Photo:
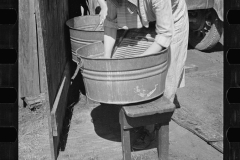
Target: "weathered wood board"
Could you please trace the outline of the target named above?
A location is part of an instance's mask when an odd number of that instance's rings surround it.
[[[39,94],[40,94],[39,73],[39,62],[37,49],[36,24],[34,2],[33,0],[19,0],[19,86],[19,105],[22,106],[22,102],[21,97],[31,96],[35,96]]]
[[[49,154],[51,154],[52,159],[57,159],[58,146],[59,144],[63,121],[68,99],[68,89],[70,85],[70,71],[71,57],[69,33],[68,29],[65,23],[68,19],[68,0],[56,1],[58,0],[19,0],[19,76],[19,103],[22,97],[32,96],[36,96],[42,93],[45,93],[46,102],[44,106],[46,111],[45,115],[48,115],[49,143],[50,143]],[[55,107],[54,113],[57,126],[57,136],[53,136],[51,112],[60,86],[63,79],[65,76],[65,80],[59,101]]]
[[[69,31],[65,23],[68,19],[68,1],[66,0],[61,1],[51,0],[45,1],[35,0],[36,5],[35,6],[38,13],[37,23],[38,24],[38,33],[42,33],[43,48],[42,52],[44,52],[44,59],[46,68],[47,90],[49,98],[49,106],[48,111],[50,116],[50,112],[52,111],[54,102],[55,102],[58,91],[59,93],[59,88],[64,77],[65,77],[65,81],[61,92],[59,101],[56,105],[54,111],[54,117],[49,117],[49,139],[50,137],[52,159],[56,159],[57,157],[60,138],[62,128],[62,124],[64,117],[67,104],[68,90],[70,83],[70,66],[69,62],[71,54],[70,49]],[[57,134],[53,135],[52,124],[53,119],[57,124]]]

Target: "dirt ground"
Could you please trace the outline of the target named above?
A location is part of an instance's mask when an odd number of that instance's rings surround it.
[[[70,130],[68,134],[67,143],[64,151],[60,152],[58,159],[61,160],[69,159],[74,160],[122,160],[122,151],[120,137],[120,133],[118,121],[118,109],[107,106],[99,106],[91,110],[87,107],[81,107],[80,108],[81,104],[77,104],[74,109],[74,114],[72,118]],[[176,124],[173,120],[170,123],[170,154],[169,160],[219,160],[223,158],[222,154],[197,136],[185,129]],[[157,159],[157,155],[156,144],[153,143],[148,149],[142,151],[132,152],[132,160],[152,160]]]
[[[175,122],[179,122],[197,132],[206,138],[222,138],[222,126],[223,122],[222,118],[223,112],[222,102],[223,82],[223,54],[222,45],[219,43],[214,49],[208,52],[200,52],[190,48],[188,52],[187,65],[195,64],[199,70],[186,74],[186,87],[179,89],[177,94],[180,105],[180,109],[174,113],[173,119],[170,123],[170,143],[169,160],[219,160],[223,159],[223,154],[214,148],[201,138]],[[58,160],[122,160],[122,150],[118,117],[119,109],[108,105],[101,105],[87,104],[84,96],[81,96],[79,102],[73,106],[68,108],[66,115],[70,117],[66,121],[68,127],[64,128],[60,146],[60,150]],[[44,115],[45,111],[40,109],[36,111],[30,111],[22,107],[19,111],[19,160],[28,159],[50,159],[49,142],[47,115]],[[140,151],[132,152],[132,160],[152,160],[157,159],[157,154],[156,145],[154,142],[148,149]]]

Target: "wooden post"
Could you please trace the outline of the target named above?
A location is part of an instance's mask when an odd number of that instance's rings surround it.
[[[41,92],[44,92],[46,97],[45,96],[46,100],[45,106],[46,108],[46,114],[48,118],[48,124],[49,140],[50,146],[49,151],[51,155],[51,160],[55,160],[57,159],[53,149],[54,148],[54,144],[52,134],[52,128],[50,128],[51,124],[50,108],[51,108],[49,96],[48,82],[47,79],[47,70],[45,60],[45,54],[43,34],[43,25],[41,20],[40,5],[38,0],[34,0],[34,6],[36,22],[37,38],[37,46],[39,61],[39,66],[41,66],[39,70],[40,80],[40,88]]]
[[[160,128],[157,132],[158,138],[158,145],[157,150],[158,148],[158,154],[159,160],[168,160],[169,150],[169,123],[164,123],[166,124],[162,124]]]
[[[124,111],[122,108],[119,115],[121,127],[121,136],[122,146],[123,160],[131,160],[131,153],[130,138],[130,133],[129,129],[124,129],[124,125],[123,118],[125,116]]]

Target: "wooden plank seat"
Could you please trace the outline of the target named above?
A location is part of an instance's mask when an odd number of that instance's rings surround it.
[[[123,153],[123,159],[126,160],[131,160],[131,154],[130,135],[130,131],[129,129],[142,126],[153,124],[157,124],[161,127],[157,130],[157,134],[158,148],[157,146],[159,160],[167,160],[168,158],[169,142],[169,123],[171,119],[171,117],[175,109],[175,105],[171,102],[166,98],[167,97],[162,96],[151,101],[140,103],[139,104],[127,105],[123,106],[119,114],[119,120],[121,128],[122,149]]]

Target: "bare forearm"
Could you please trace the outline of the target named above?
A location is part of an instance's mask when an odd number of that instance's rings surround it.
[[[146,55],[148,55],[158,53],[165,48],[163,47],[156,42],[153,42],[151,46],[142,54],[141,55],[141,56]]]
[[[116,40],[117,29],[115,28],[104,27],[104,44],[105,52],[104,57],[107,58],[111,58],[111,54]]]

